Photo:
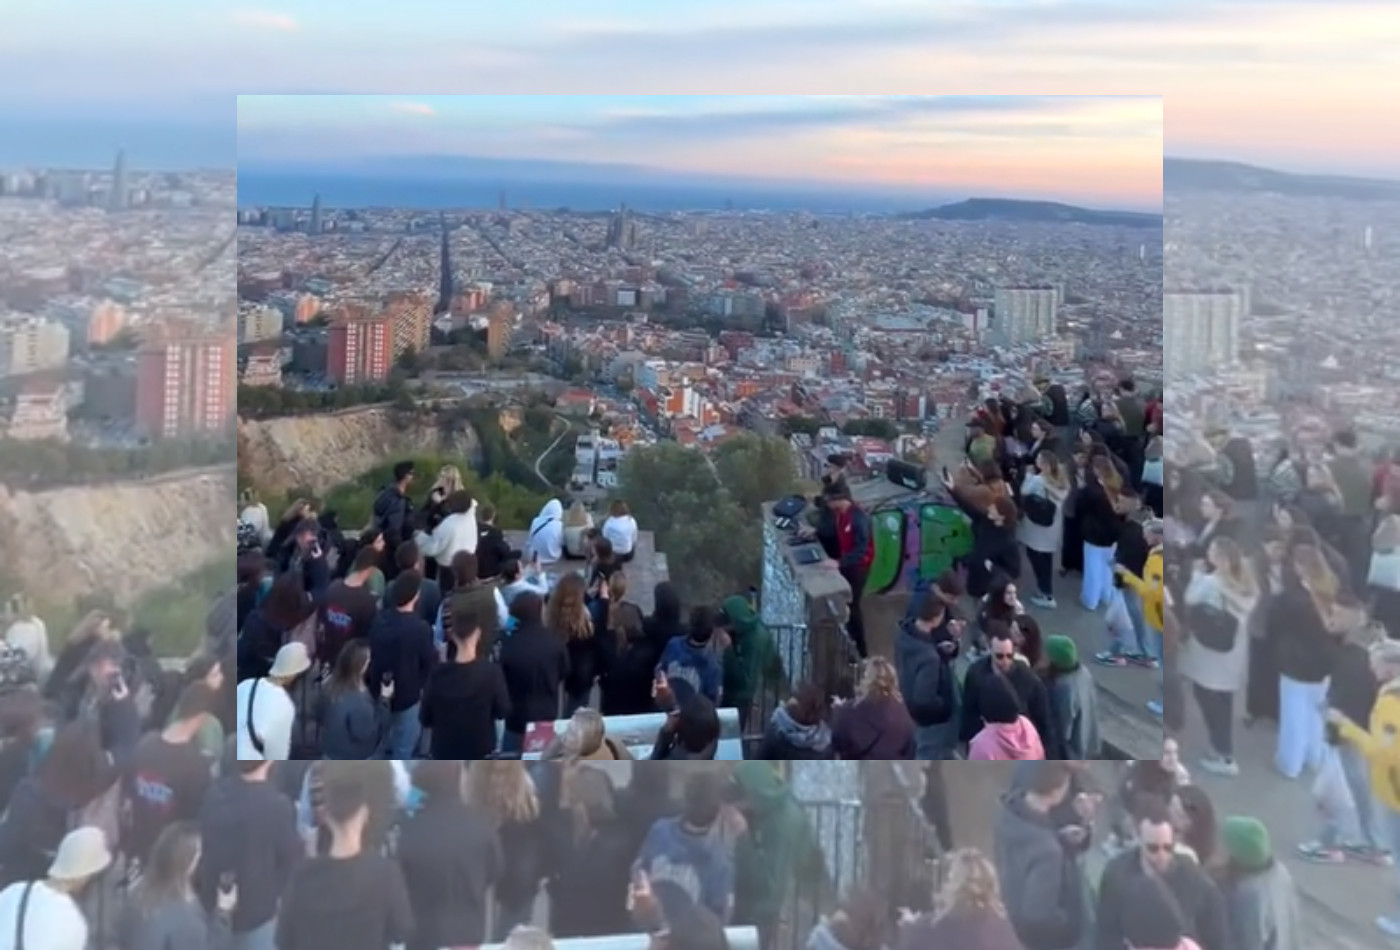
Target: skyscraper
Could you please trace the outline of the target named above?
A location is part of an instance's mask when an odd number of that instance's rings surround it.
[[[1014,345],[1053,337],[1056,332],[1058,308],[1061,297],[1061,289],[1049,286],[1000,288],[996,291],[992,327],[994,341],[1006,345]]]
[[[113,171],[113,180],[111,193],[109,199],[109,208],[114,211],[124,210],[127,206],[128,190],[125,155],[124,150],[119,150],[116,156]]]
[[[1225,289],[1173,290],[1163,293],[1163,344],[1165,371],[1168,378],[1197,374],[1238,360],[1240,344],[1240,327],[1245,308],[1244,298],[1239,291]]]
[[[320,235],[322,228],[322,221],[321,200],[318,193],[313,199],[309,229],[309,233],[313,235]]]

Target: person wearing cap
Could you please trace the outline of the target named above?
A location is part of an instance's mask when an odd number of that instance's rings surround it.
[[[373,525],[383,533],[386,547],[391,551],[404,541],[412,537],[412,524],[413,506],[408,494],[416,474],[414,462],[405,460],[396,463],[393,469],[393,481],[382,489],[374,502],[372,510]]]
[[[38,950],[86,950],[89,937],[89,925],[79,902],[86,889],[112,864],[112,856],[104,833],[97,828],[84,826],[70,831],[63,839],[49,867],[46,880],[17,882],[0,892],[0,946]]]
[[[1227,862],[1216,874],[1224,896],[1232,933],[1231,950],[1304,950],[1304,942],[1301,905],[1297,886],[1286,866],[1275,859],[1270,835],[1263,823],[1252,817],[1233,816],[1226,819],[1221,828],[1220,836]]]
[[[288,690],[311,667],[310,657],[305,644],[295,641],[286,644],[279,650],[267,677],[246,680],[239,684],[236,693],[238,716],[236,739],[239,759],[276,761],[290,758],[292,733],[297,708]]]

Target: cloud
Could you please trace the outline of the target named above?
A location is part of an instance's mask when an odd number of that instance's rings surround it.
[[[436,109],[429,104],[421,102],[403,100],[392,102],[389,107],[393,112],[401,114],[425,117],[436,116]]]
[[[295,18],[288,14],[265,10],[253,9],[239,9],[232,12],[232,18],[236,24],[246,27],[279,32],[297,32],[300,28],[300,24]]]

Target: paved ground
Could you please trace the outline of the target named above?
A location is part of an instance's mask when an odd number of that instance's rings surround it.
[[[1316,834],[1309,779],[1291,782],[1278,775],[1272,767],[1275,734],[1272,728],[1259,726],[1249,731],[1238,727],[1236,743],[1243,775],[1234,779],[1217,779],[1194,767],[1192,776],[1210,795],[1220,816],[1251,815],[1260,819],[1271,829],[1276,849],[1293,874],[1304,896],[1310,949],[1355,950],[1393,945],[1371,925],[1376,915],[1397,907],[1397,871],[1364,866],[1320,866],[1295,858],[1295,847]],[[990,823],[1006,780],[1001,764],[963,762],[946,769],[952,815],[967,845],[990,846]],[[1086,657],[1101,646],[1102,621],[1079,606],[1073,581],[1060,581],[1056,594],[1059,605],[1053,612],[1032,608],[1046,634],[1061,633],[1073,637]],[[1157,695],[1154,674],[1143,670],[1098,668],[1094,672],[1108,702],[1122,712],[1141,711],[1140,727],[1160,730],[1160,725],[1146,718],[1145,703]],[[902,614],[907,598],[887,597],[888,604],[872,605],[871,631],[885,631],[877,649],[887,648],[889,632]],[[1189,766],[1206,751],[1202,724],[1197,710],[1188,701],[1188,725],[1183,754]],[[945,461],[959,458],[958,436],[949,436],[952,445],[939,447]],[[1105,777],[1114,766],[1104,762]]]

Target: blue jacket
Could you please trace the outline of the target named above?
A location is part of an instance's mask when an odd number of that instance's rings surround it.
[[[662,653],[657,668],[673,683],[685,683],[715,704],[719,705],[722,680],[722,668],[720,662],[708,646],[697,646],[683,636],[676,636],[669,641]]]
[[[644,840],[633,868],[634,872],[645,872],[653,882],[668,881],[678,886],[698,904],[714,913],[723,921],[728,921],[734,900],[735,872],[732,859],[726,846],[709,832],[698,834],[686,831],[681,818],[663,818],[654,824]]]

